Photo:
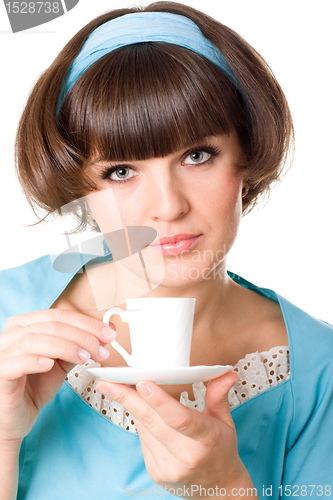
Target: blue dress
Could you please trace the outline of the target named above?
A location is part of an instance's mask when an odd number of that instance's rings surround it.
[[[290,358],[290,378],[245,402],[231,411],[237,431],[239,454],[251,477],[259,498],[300,497],[325,498],[332,495],[333,483],[333,327],[310,316],[271,290],[257,287],[236,275],[229,273],[232,279],[241,285],[280,304],[288,333]],[[67,500],[71,499],[90,500],[122,500],[128,497],[167,497],[167,493],[150,479],[145,467],[138,435],[120,428],[91,407],[65,382],[54,400],[44,408],[30,434],[25,438],[21,447],[18,500]],[[50,256],[44,256],[22,266],[0,272],[0,333],[8,317],[51,307],[83,264],[92,259],[91,255],[76,263],[77,272],[61,273],[54,270]]]

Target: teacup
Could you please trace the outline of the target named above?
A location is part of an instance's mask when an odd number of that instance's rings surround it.
[[[129,324],[132,354],[129,354],[115,339],[110,343],[121,355],[129,366],[165,368],[172,367],[185,367],[189,366],[195,304],[195,299],[191,298],[133,298],[126,300],[126,310],[119,308],[111,308],[104,315],[103,322],[109,324],[110,318],[114,315],[119,315],[123,321]]]

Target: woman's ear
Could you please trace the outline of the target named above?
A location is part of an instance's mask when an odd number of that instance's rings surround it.
[[[89,224],[90,225],[95,228],[99,227],[98,226],[98,225],[97,221],[93,218],[92,213],[91,211],[88,211],[86,215],[86,219]]]
[[[242,197],[245,197],[248,193],[249,189],[249,185],[247,181],[245,179],[243,182],[242,195]]]

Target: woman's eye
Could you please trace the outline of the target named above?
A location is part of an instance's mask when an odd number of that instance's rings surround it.
[[[134,174],[132,170],[128,167],[120,167],[118,168],[117,168],[110,174],[109,178],[113,181],[119,181],[126,180],[134,176]]]
[[[201,150],[197,150],[192,152],[185,158],[184,163],[192,165],[197,164],[201,164],[206,162],[210,159],[212,155],[209,153]]]

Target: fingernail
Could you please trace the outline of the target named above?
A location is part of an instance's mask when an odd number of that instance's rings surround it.
[[[96,386],[95,385],[97,391],[102,393],[106,395],[110,395],[110,391],[108,387],[104,382],[101,381],[97,383]]]
[[[49,358],[44,357],[40,357],[38,360],[39,365],[43,367],[44,368],[51,368],[54,364],[54,360]]]
[[[117,334],[115,330],[107,326],[102,328],[102,333],[106,340],[111,341],[115,338]]]
[[[146,397],[150,397],[152,393],[152,389],[149,384],[148,384],[145,382],[139,382],[136,386],[137,390],[142,396]]]
[[[88,361],[91,357],[90,353],[81,348],[79,348],[78,352],[78,356],[84,361]]]
[[[110,353],[107,349],[102,346],[100,346],[99,349],[99,356],[103,359],[105,359],[109,357]]]

